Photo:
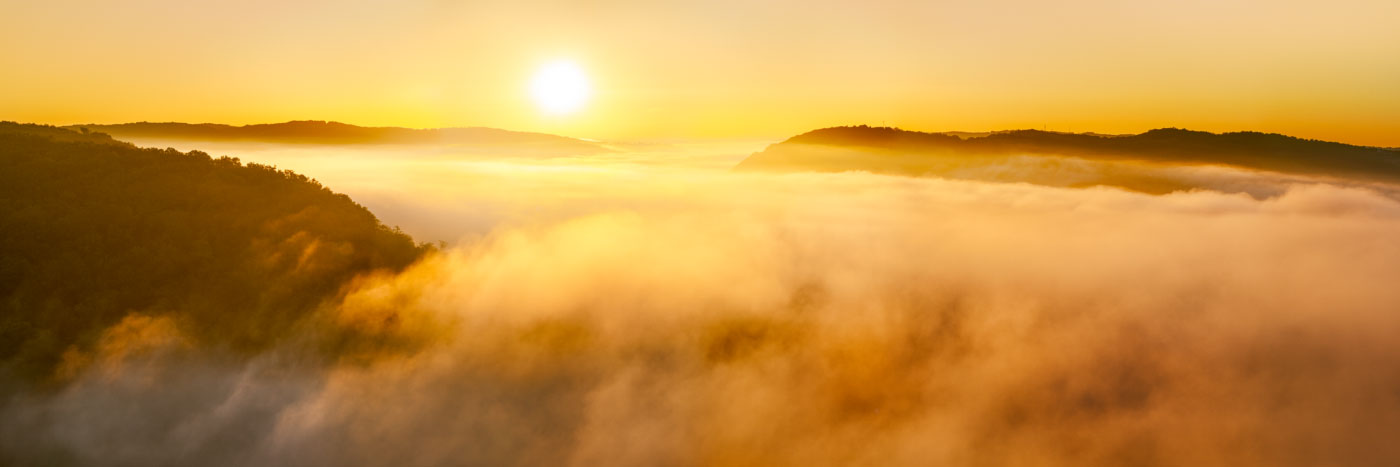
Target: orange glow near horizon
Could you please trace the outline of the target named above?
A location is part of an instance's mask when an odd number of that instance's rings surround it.
[[[1367,145],[1400,147],[1400,53],[1400,2],[1347,0],[1324,5],[1301,1],[1147,2],[1082,1],[1062,6],[1019,0],[980,3],[791,1],[666,4],[626,1],[548,4],[536,2],[277,2],[265,0],[219,5],[156,0],[123,3],[62,0],[10,5],[0,22],[0,119],[55,124],[172,121],[242,124],[314,119],[373,126],[485,126],[603,139],[717,137],[783,137],[820,127],[853,124],[887,125],[928,131],[1036,128],[1075,132],[1134,133],[1163,126],[1213,131],[1255,130]],[[541,111],[528,90],[533,74],[552,57],[567,57],[586,69],[593,88],[586,107],[565,119]]]

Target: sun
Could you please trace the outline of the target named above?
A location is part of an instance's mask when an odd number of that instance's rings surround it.
[[[589,81],[580,67],[569,61],[557,61],[546,64],[537,71],[531,83],[531,94],[539,108],[546,113],[556,115],[569,114],[580,110],[587,101],[590,93]]]

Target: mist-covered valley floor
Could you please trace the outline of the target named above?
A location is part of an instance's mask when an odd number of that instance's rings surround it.
[[[20,465],[1394,465],[1400,453],[1400,287],[1400,206],[1387,185],[1208,166],[1132,165],[1134,171],[1194,180],[1198,188],[1156,195],[1102,187],[1070,188],[1009,181],[1007,172],[1034,172],[1043,180],[1099,169],[1058,159],[1023,159],[957,179],[869,174],[734,172],[729,169],[768,142],[679,142],[614,146],[610,152],[572,158],[460,153],[447,149],[136,141],[137,145],[193,149],[294,170],[347,195],[419,241],[445,242],[405,268],[357,275],[317,308],[322,325],[374,338],[325,360],[300,339],[283,339],[249,353],[230,353],[203,345],[174,311],[133,310],[65,357],[63,385],[13,392],[0,408],[0,462]],[[302,263],[316,252],[315,242],[303,245]]]

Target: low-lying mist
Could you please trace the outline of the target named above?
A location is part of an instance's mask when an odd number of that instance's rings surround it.
[[[540,155],[527,150],[513,151],[508,147],[492,151],[448,146],[279,144],[240,142],[204,142],[133,139],[138,146],[171,147],[184,151],[197,149],[216,155],[228,155],[306,174],[372,210],[387,225],[398,226],[420,241],[455,243],[463,237],[478,237],[502,226],[558,222],[582,215],[624,209],[632,210],[667,209],[675,202],[689,202],[696,190],[708,190],[712,184],[707,180],[726,175],[735,164],[768,142],[764,141],[659,142],[610,144],[611,152],[581,155]]]
[[[571,159],[454,158],[440,155],[356,154],[289,147],[243,152],[205,148],[303,172],[352,197],[420,239],[455,242],[399,274],[360,277],[323,310],[333,322],[384,344],[350,350],[333,365],[310,362],[294,343],[244,360],[201,349],[183,337],[178,321],[134,312],[68,369],[71,383],[56,391],[24,393],[0,407],[0,462],[34,465],[878,465],[1393,465],[1400,455],[1400,273],[1400,202],[1373,189],[1215,168],[1191,169],[1270,186],[1271,193],[1180,192],[1157,196],[1104,188],[1070,189],[1010,183],[871,175],[729,173],[746,148],[667,148]]]

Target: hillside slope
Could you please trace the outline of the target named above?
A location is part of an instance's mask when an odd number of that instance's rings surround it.
[[[91,347],[100,331],[129,316],[170,316],[201,343],[238,351],[266,348],[303,324],[319,305],[335,296],[348,279],[371,271],[402,269],[426,251],[407,236],[383,225],[367,209],[299,174],[228,158],[212,158],[204,153],[138,148],[100,134],[88,134],[52,127],[0,122],[0,380],[6,374],[30,381],[51,377],[66,351]]]
[[[1157,166],[1222,166],[1297,175],[1333,177],[1372,182],[1400,182],[1400,153],[1391,150],[1296,138],[1282,135],[1247,132],[1218,134],[1177,129],[1158,129],[1135,135],[1116,136],[1058,133],[1033,130],[1006,131],[970,137],[964,134],[923,133],[889,128],[858,126],[820,129],[790,138],[742,161],[735,170],[790,171],[862,171],[908,175],[959,175],[1029,157],[1050,157],[1092,162],[1096,174],[1072,184],[1117,186],[1148,192],[1161,192],[1186,187],[1178,181],[1127,174],[1131,163]],[[1026,182],[1044,181],[1045,171],[1028,170]],[[1116,164],[1107,170],[1102,163]]]

